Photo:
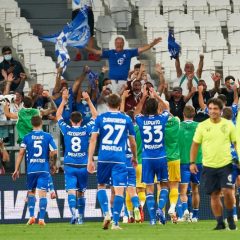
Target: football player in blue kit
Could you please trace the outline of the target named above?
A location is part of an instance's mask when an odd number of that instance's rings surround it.
[[[136,147],[134,127],[130,117],[120,112],[119,111],[121,100],[119,96],[115,94],[111,94],[108,98],[107,102],[108,102],[109,111],[98,116],[95,121],[95,124],[90,141],[88,163],[88,171],[92,174],[95,170],[95,166],[93,160],[93,156],[95,149],[98,136],[99,138],[99,143],[98,158],[97,171],[98,191],[97,195],[104,217],[103,229],[108,229],[111,220],[109,212],[108,199],[106,192],[106,186],[111,178],[115,194],[113,205],[113,220],[112,229],[117,230],[121,229],[119,226],[119,218],[123,205],[124,199],[123,195],[127,182],[126,155],[126,143],[129,138],[129,144],[133,155],[132,160],[133,165],[137,165],[136,154]]]
[[[168,106],[158,95],[153,88],[147,90],[145,85],[143,92],[143,96],[141,100],[137,106],[135,111],[136,117],[136,122],[139,127],[142,139],[142,181],[147,185],[146,189],[147,193],[146,201],[148,210],[150,217],[150,224],[155,225],[157,219],[163,224],[165,224],[165,217],[163,211],[165,205],[168,198],[168,167],[167,163],[165,147],[164,142],[164,132],[165,126],[169,117]],[[161,189],[159,199],[158,207],[157,212],[155,207],[154,192],[154,179],[156,175],[157,181],[161,183]],[[140,114],[142,110],[144,104],[145,104],[144,115]]]
[[[39,216],[39,225],[44,226],[45,224],[44,218],[46,213],[47,201],[46,194],[48,187],[50,168],[52,175],[56,169],[57,152],[57,148],[52,136],[48,133],[42,131],[42,120],[40,116],[32,116],[31,122],[33,127],[33,131],[32,131],[24,137],[22,142],[20,146],[20,150],[16,162],[15,170],[12,176],[13,180],[16,180],[19,176],[19,169],[25,153],[26,153],[27,173],[28,202],[28,207],[30,215],[27,225],[33,225],[36,221],[34,216],[35,202],[35,195],[36,189],[38,189],[39,197],[39,207],[40,211]],[[52,156],[49,162],[49,152]]]
[[[88,103],[92,116],[91,120],[85,126],[81,126],[82,118],[81,113],[77,112],[72,112],[70,118],[71,126],[65,123],[62,117],[64,107],[68,100],[69,95],[67,89],[62,92],[62,101],[57,111],[56,115],[58,122],[59,127],[63,135],[64,139],[65,147],[64,162],[65,184],[66,190],[68,194],[68,202],[69,206],[72,216],[70,223],[73,224],[83,224],[83,219],[85,207],[85,202],[84,193],[87,187],[88,174],[87,170],[88,152],[89,139],[91,134],[94,123],[94,119],[97,117],[97,112],[90,99],[89,95],[85,92],[82,93],[84,100]],[[77,214],[77,208],[78,210],[78,217]]]

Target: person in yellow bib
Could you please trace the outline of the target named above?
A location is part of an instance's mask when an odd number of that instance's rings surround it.
[[[197,128],[194,136],[190,154],[190,169],[191,173],[197,173],[198,169],[195,162],[200,144],[202,145],[202,151],[203,157],[202,161],[203,167],[202,175],[203,185],[207,193],[211,198],[211,208],[217,221],[217,225],[213,230],[221,230],[226,228],[223,218],[223,208],[220,196],[222,191],[224,198],[224,205],[226,209],[228,226],[230,230],[236,230],[237,228],[234,222],[233,213],[233,209],[234,201],[232,193],[233,184],[232,183],[232,158],[230,149],[230,145],[236,143],[236,131],[232,122],[221,117],[221,113],[224,105],[220,99],[212,98],[207,103],[210,118],[200,123]]]

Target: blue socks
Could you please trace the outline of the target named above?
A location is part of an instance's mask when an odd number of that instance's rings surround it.
[[[169,193],[168,189],[164,188],[162,189],[161,189],[159,197],[159,203],[158,207],[161,209],[163,209],[165,206],[168,199],[168,195]]]
[[[68,201],[69,207],[73,218],[74,216],[75,218],[76,206],[76,195],[69,194],[68,197]]]
[[[147,194],[146,199],[147,206],[150,218],[150,220],[154,220],[156,219],[156,215],[155,202],[153,194]]]
[[[36,199],[34,195],[28,195],[27,199],[28,197],[28,207],[30,215],[30,217],[34,217],[34,212]]]
[[[184,214],[184,211],[188,209],[188,203],[186,202],[182,202],[182,210]]]
[[[133,208],[138,208],[140,204],[139,205],[139,200],[138,196],[135,196],[131,198],[132,204],[133,204]]]
[[[83,215],[82,216],[84,215],[85,207],[85,203],[86,199],[83,197],[79,197],[77,201],[79,215]]]
[[[184,217],[183,216],[182,201],[181,203],[180,197],[178,197],[178,201],[176,207],[177,216],[180,218]]]
[[[113,221],[115,225],[118,225],[119,220],[121,211],[123,206],[124,200],[123,196],[115,195],[113,205]]]
[[[39,203],[39,207],[40,211],[39,216],[39,220],[44,220],[45,215],[46,211],[47,203],[47,198],[43,197],[44,198],[40,198]]]
[[[199,216],[199,209],[197,209],[193,208],[193,213],[192,218],[197,218],[198,220]]]
[[[98,200],[102,210],[104,216],[108,213],[109,213],[108,203],[108,199],[107,194],[105,189],[100,189],[99,191],[98,189],[97,196]]]

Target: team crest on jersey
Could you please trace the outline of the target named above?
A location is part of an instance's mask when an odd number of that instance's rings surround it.
[[[124,58],[119,58],[117,62],[118,62],[118,65],[123,65],[124,62]]]
[[[223,134],[225,134],[227,131],[227,125],[225,123],[222,127],[221,125],[221,128],[220,128]]]

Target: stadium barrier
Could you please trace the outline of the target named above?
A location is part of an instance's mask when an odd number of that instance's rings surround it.
[[[26,200],[27,193],[26,188],[26,176],[22,174],[18,180],[14,183],[10,175],[0,176],[0,222],[1,223],[25,223],[29,217]],[[48,204],[46,218],[46,222],[69,222],[71,214],[69,210],[67,198],[67,194],[64,189],[64,175],[59,173],[54,176],[53,179],[54,184],[57,195],[57,199],[50,199],[50,196],[48,192]],[[102,221],[102,215],[100,206],[97,200],[97,189],[96,174],[92,175],[89,175],[88,184],[88,188],[85,194],[86,200],[85,217],[86,221]],[[204,194],[204,190],[200,188],[201,197],[200,210],[200,220],[214,219],[211,212],[210,205],[209,197]],[[35,216],[37,216],[39,209],[38,202],[38,198],[37,200],[35,210]],[[146,220],[148,219],[148,215],[145,207],[145,212]],[[107,192],[110,200],[110,189],[108,189]]]

